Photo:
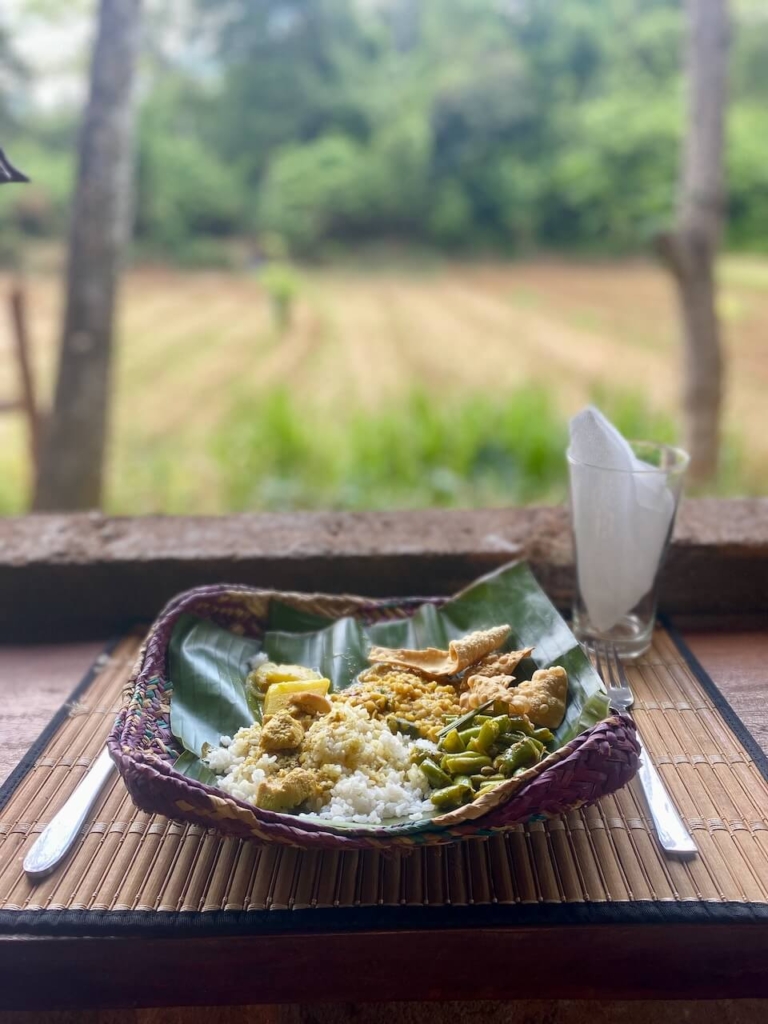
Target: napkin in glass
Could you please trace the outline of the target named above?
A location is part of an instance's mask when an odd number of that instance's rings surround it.
[[[571,511],[577,558],[578,585],[592,625],[605,633],[630,612],[653,587],[674,515],[675,501],[664,471],[637,458],[626,440],[597,408],[590,406],[572,418],[570,428]]]

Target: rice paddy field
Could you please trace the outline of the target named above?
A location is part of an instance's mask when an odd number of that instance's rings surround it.
[[[342,507],[348,508],[494,504],[559,499],[565,490],[564,450],[568,416],[589,400],[597,400],[625,432],[673,440],[679,432],[679,331],[674,291],[665,272],[650,263],[573,263],[551,260],[536,263],[343,267],[301,270],[291,323],[282,331],[274,324],[269,299],[256,273],[136,269],[127,273],[122,290],[114,381],[106,508],[112,513],[210,513],[263,508]],[[768,260],[733,256],[721,263],[721,307],[728,356],[727,447],[718,493],[768,493],[768,343]],[[27,280],[35,374],[43,402],[50,401],[62,304],[60,278],[40,272]],[[16,416],[0,416],[0,514],[20,513],[27,507],[30,482],[23,422]],[[17,377],[6,316],[0,323],[0,402],[14,393]]]

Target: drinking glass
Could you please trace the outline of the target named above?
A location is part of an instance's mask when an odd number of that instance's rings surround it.
[[[651,644],[657,606],[658,578],[671,538],[689,456],[682,449],[647,441],[629,441],[633,454],[646,465],[632,470],[608,469],[577,460],[568,452],[571,518],[576,568],[576,585],[573,604],[573,631],[580,641],[599,641],[613,644],[622,660],[632,660],[644,653]],[[659,535],[645,547],[637,521],[617,507],[607,507],[615,497],[641,493],[644,485],[650,493],[660,494],[665,486],[671,495],[672,509],[666,536]],[[636,574],[636,588],[644,591],[628,610],[623,609],[612,625],[607,626],[604,609],[600,629],[590,616],[585,595],[594,594],[602,579],[610,585],[610,573],[631,573],[624,582],[632,589],[632,573]],[[582,510],[576,523],[574,492],[577,479],[584,509],[584,495],[595,495],[595,502],[587,515]],[[648,566],[645,550],[656,564]],[[625,479],[618,479],[613,474],[626,474]],[[611,593],[609,585],[604,592]]]

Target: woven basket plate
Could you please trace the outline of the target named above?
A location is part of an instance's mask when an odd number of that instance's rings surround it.
[[[614,715],[568,739],[557,751],[515,781],[499,788],[504,791],[483,807],[471,807],[472,815],[450,815],[424,822],[386,825],[335,825],[326,821],[264,811],[226,795],[197,778],[182,775],[173,767],[181,750],[170,729],[170,711],[174,686],[168,668],[169,645],[180,620],[191,615],[218,624],[237,636],[262,637],[269,626],[271,609],[276,605],[293,609],[307,619],[336,620],[351,614],[366,624],[413,616],[424,604],[424,600],[372,602],[362,598],[319,595],[282,594],[239,587],[202,587],[179,596],[167,606],[151,630],[125,693],[126,703],[109,738],[110,750],[133,798],[142,809],[217,828],[223,834],[273,841],[301,847],[377,848],[454,842],[469,836],[490,835],[519,822],[556,815],[591,802],[627,783],[637,769],[637,746],[632,721]],[[559,662],[568,666],[587,665],[573,635],[541,591],[525,565],[515,565],[478,581],[459,597],[480,595],[488,586],[509,586],[510,602],[515,589],[525,588],[528,623],[510,642],[537,646],[539,667]],[[451,604],[432,599],[428,605],[452,608]],[[463,630],[494,624],[474,622]]]

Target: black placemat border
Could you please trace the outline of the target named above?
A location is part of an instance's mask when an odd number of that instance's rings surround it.
[[[569,925],[717,925],[757,924],[768,922],[768,903],[651,900],[618,902],[486,904],[436,907],[392,906],[285,909],[250,911],[142,911],[40,910],[0,911],[0,933],[74,937],[101,936],[193,937],[259,934],[357,932],[404,929],[536,928]],[[768,758],[669,619],[659,618],[684,660],[764,778],[768,781]],[[44,729],[0,789],[0,810],[5,806],[56,730],[68,716],[71,704],[87,690],[102,667],[102,659],[113,651],[122,637],[111,639],[70,696]]]
[[[668,618],[662,615],[659,620],[682,655],[687,665],[731,730],[738,739],[764,778],[768,781],[768,756],[735,711],[690,649],[678,630]]]
[[[599,903],[545,903],[493,904],[432,907],[388,906],[285,910],[182,912],[136,911],[0,911],[0,933],[77,937],[120,936],[143,936],[157,938],[240,936],[259,934],[318,934],[396,930],[457,930],[479,928],[531,929],[556,926],[649,925],[755,925],[768,922],[768,904],[695,901],[618,901]]]

